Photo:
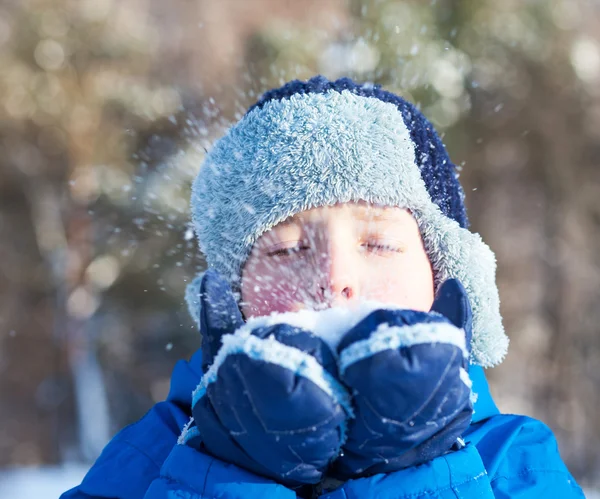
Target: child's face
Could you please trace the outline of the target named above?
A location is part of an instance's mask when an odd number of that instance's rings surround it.
[[[242,311],[246,318],[280,312],[327,308],[334,306],[351,306],[356,300],[376,300],[406,308],[429,311],[434,299],[433,273],[415,220],[408,210],[391,207],[380,207],[359,202],[312,209],[298,214],[279,224],[261,236],[254,246],[242,272]]]

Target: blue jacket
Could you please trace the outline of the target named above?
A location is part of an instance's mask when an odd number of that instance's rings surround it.
[[[416,499],[425,496],[439,498],[508,498],[531,497],[568,499],[585,496],[561,460],[556,441],[550,429],[541,422],[524,416],[500,414],[490,394],[483,369],[472,366],[469,373],[473,381],[473,390],[478,396],[472,423],[465,435],[466,446],[421,465],[399,471],[349,481],[333,491],[321,493],[320,499]],[[253,499],[257,498],[296,499],[296,494],[286,487],[204,454],[184,445],[177,445],[177,439],[189,419],[191,394],[200,380],[202,356],[198,351],[189,362],[180,361],[175,367],[167,400],[157,404],[139,421],[121,430],[108,445],[80,485],[62,495],[60,499],[94,499],[99,498],[122,499]]]

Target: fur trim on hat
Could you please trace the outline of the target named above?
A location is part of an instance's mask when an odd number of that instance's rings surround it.
[[[436,287],[447,278],[456,277],[466,289],[473,311],[472,362],[487,367],[502,362],[509,342],[502,325],[495,275],[496,265],[493,253],[477,234],[472,233],[444,214],[431,197],[415,158],[415,146],[402,114],[395,104],[349,92],[331,90],[323,93],[296,94],[282,100],[271,100],[252,110],[220,139],[209,153],[193,185],[191,207],[196,233],[208,263],[230,281],[235,290],[239,290],[241,271],[253,245],[262,234],[294,214],[313,208],[360,200],[372,203],[409,209],[417,221],[436,277]],[[187,293],[193,302],[193,289]]]

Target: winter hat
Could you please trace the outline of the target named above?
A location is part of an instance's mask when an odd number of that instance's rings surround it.
[[[455,168],[433,126],[414,105],[374,84],[359,84],[347,78],[330,81],[319,75],[305,82],[297,80],[265,93],[207,154],[192,187],[191,208],[195,231],[209,267],[217,269],[239,293],[242,268],[254,244],[262,234],[294,214],[313,208],[360,200],[373,203],[410,209],[417,222],[434,272],[436,289],[447,278],[458,278],[466,288],[473,311],[472,363],[488,367],[500,363],[509,345],[500,314],[498,290],[495,281],[495,256],[478,234],[469,231],[463,193]],[[199,315],[198,291],[201,278],[200,274],[187,288],[186,297],[192,316],[197,320]]]

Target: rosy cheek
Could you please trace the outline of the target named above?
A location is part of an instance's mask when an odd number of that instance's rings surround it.
[[[427,273],[414,275],[410,272],[403,269],[398,269],[394,272],[388,269],[384,272],[371,272],[370,279],[361,286],[361,298],[365,300],[371,300],[395,305],[403,308],[426,311],[430,309],[432,298],[432,290],[433,284],[430,277]],[[390,279],[390,272],[397,277]]]
[[[363,288],[362,299],[392,303],[401,305],[407,301],[407,293],[403,286],[396,282],[392,282],[386,279],[387,280],[372,281],[374,282]]]
[[[245,301],[250,308],[252,315],[257,316],[268,315],[272,313],[281,313],[297,311],[303,308],[299,298],[300,293],[298,289],[293,286],[286,284],[286,280],[274,279],[277,284],[273,285],[264,284],[259,286],[257,285],[245,293]]]
[[[264,302],[264,300],[260,311],[260,315],[268,315],[272,313],[283,313],[288,312],[295,311],[294,306],[294,302],[287,296],[282,293],[271,297]]]

